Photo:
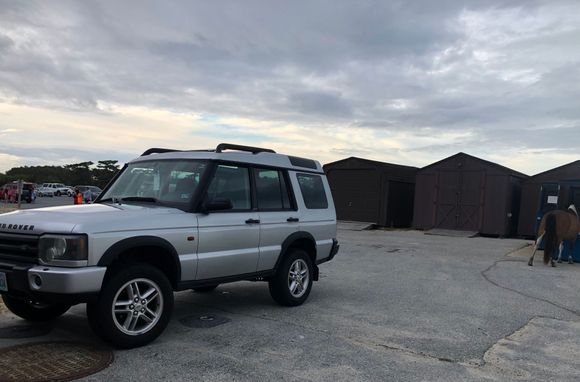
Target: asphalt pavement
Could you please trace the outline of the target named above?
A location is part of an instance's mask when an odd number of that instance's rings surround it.
[[[176,304],[171,324],[158,340],[140,349],[116,351],[112,366],[85,380],[258,381],[510,381],[577,381],[580,370],[575,358],[580,352],[580,302],[576,294],[580,287],[580,264],[548,267],[539,262],[533,267],[526,266],[529,242],[523,240],[432,236],[416,231],[361,231],[339,230],[340,252],[332,262],[321,265],[321,279],[315,284],[307,304],[292,308],[280,307],[271,300],[266,283],[246,282],[222,285],[209,295],[187,291],[176,293]],[[77,306],[55,323],[52,332],[44,337],[25,340],[0,339],[0,348],[25,342],[55,340],[83,341],[103,345],[89,330],[83,306]],[[200,321],[199,317],[214,319],[216,326],[195,328],[185,325]],[[22,321],[10,314],[0,315],[0,328]]]
[[[55,196],[53,197],[37,197],[36,200],[31,203],[21,202],[21,209],[29,209],[36,208],[51,207],[65,205],[73,205],[73,198],[68,196]],[[14,207],[14,204],[10,204],[8,205]]]

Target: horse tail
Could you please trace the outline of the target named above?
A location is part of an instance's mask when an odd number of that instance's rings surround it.
[[[556,217],[553,213],[549,213],[546,218],[545,226],[544,247],[544,259],[543,257],[544,264],[548,264],[550,260],[555,252],[557,247],[556,221]]]

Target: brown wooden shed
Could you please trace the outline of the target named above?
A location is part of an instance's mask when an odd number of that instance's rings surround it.
[[[519,220],[518,225],[518,235],[524,237],[534,237],[536,233],[536,218],[547,211],[540,211],[545,208],[552,209],[558,208],[561,209],[566,209],[571,203],[575,203],[577,207],[580,207],[580,159],[568,164],[537,174],[525,180],[522,184],[522,189]],[[552,197],[550,202],[547,197]]]
[[[508,236],[515,234],[520,200],[521,183],[526,175],[505,167],[464,153],[459,153],[418,170],[416,178],[414,220],[414,228],[427,230],[435,228],[442,229],[474,231],[487,235]]]
[[[374,223],[381,226],[396,227],[410,227],[412,222],[414,193],[415,175],[418,168],[352,157],[323,165],[331,188],[339,220],[358,221]]]

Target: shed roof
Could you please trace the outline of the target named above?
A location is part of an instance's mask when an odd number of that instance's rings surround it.
[[[508,173],[511,175],[522,178],[528,178],[529,176],[509,168],[496,163],[479,158],[463,152],[460,152],[456,154],[441,160],[433,163],[418,170],[421,172],[432,167],[434,167],[440,164],[459,157],[464,157],[472,159],[481,162],[486,165]]]
[[[328,163],[323,166],[324,169],[345,163],[351,161],[360,161],[365,163],[371,166],[377,167],[388,168],[395,168],[393,167],[415,171],[419,169],[416,167],[409,166],[378,161],[366,159],[352,156],[347,158],[333,162]]]
[[[552,169],[536,174],[531,177],[530,176],[530,181],[532,181],[536,178],[562,171],[565,171],[573,167],[578,167],[579,176],[580,178],[580,160],[576,160],[567,164],[562,165]]]

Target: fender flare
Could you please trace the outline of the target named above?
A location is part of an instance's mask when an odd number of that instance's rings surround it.
[[[295,241],[305,239],[311,242],[314,249],[314,254],[313,265],[316,266],[315,262],[316,254],[316,242],[314,238],[310,233],[303,231],[297,231],[288,236],[283,242],[281,247],[281,251],[277,261],[274,268],[274,271],[277,271],[279,266],[287,251]]]
[[[97,264],[99,266],[108,266],[119,259],[119,255],[127,251],[128,250],[140,247],[159,247],[161,248],[170,254],[170,259],[173,264],[177,274],[173,275],[175,283],[177,283],[181,280],[181,265],[177,251],[171,243],[165,239],[154,236],[135,236],[118,241],[107,249]]]

